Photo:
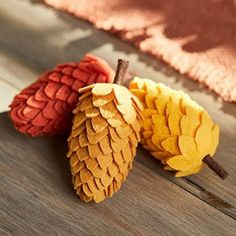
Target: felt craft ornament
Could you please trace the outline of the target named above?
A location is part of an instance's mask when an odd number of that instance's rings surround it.
[[[71,123],[73,116],[72,111],[75,107],[78,101],[79,94],[78,93],[78,89],[93,83],[113,83],[114,72],[106,62],[97,57],[87,54],[80,62],[68,63],[58,65],[51,71],[45,73],[35,82],[23,90],[17,95],[15,97],[10,107],[10,117],[16,129],[25,134],[36,136],[60,134],[64,134],[70,132],[71,128]]]
[[[156,83],[150,80],[136,77],[130,84],[130,91],[137,96],[142,103],[144,107],[143,113],[144,119],[141,131],[141,142],[146,149],[150,151],[153,156],[162,162],[165,170],[174,171],[176,177],[180,177],[198,173],[201,169],[204,162],[212,169],[223,179],[227,177],[228,173],[215,161],[211,158],[215,152],[219,142],[219,126],[213,122],[211,118],[203,108],[191,99],[188,95],[181,91],[174,90],[161,83]]]
[[[73,110],[74,116],[72,130],[68,140],[68,144],[69,150],[67,155],[70,160],[70,164],[72,176],[72,181],[76,192],[83,201],[87,202],[91,201],[100,202],[106,198],[111,196],[121,188],[122,182],[125,181],[129,171],[132,167],[132,163],[135,155],[138,142],[140,139],[140,131],[142,120],[141,109],[141,104],[135,96],[126,88],[120,85],[124,77],[125,71],[128,65],[127,61],[119,60],[115,78],[116,84],[103,84],[99,83],[80,89],[80,97],[77,107]]]

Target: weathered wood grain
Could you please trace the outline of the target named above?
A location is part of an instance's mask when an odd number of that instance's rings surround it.
[[[0,76],[13,85],[10,97],[19,89],[34,81],[39,74],[45,70],[49,69],[59,62],[80,60],[86,52],[90,52],[107,60],[115,68],[117,58],[124,58],[130,61],[130,70],[141,76],[165,83],[176,89],[182,89],[207,109],[214,119],[221,127],[221,142],[215,158],[229,171],[230,176],[223,182],[209,170],[205,168],[197,175],[181,179],[174,178],[171,173],[163,171],[159,162],[140,149],[135,166],[139,166],[134,171],[134,176],[130,175],[135,187],[127,186],[127,195],[136,195],[138,186],[134,179],[144,171],[144,182],[151,178],[157,179],[154,185],[144,187],[149,192],[159,194],[156,190],[159,181],[162,183],[160,187],[161,191],[160,198],[165,200],[165,212],[152,212],[150,217],[143,222],[129,212],[133,203],[127,197],[111,200],[112,203],[105,203],[105,214],[102,207],[89,206],[82,203],[77,207],[78,201],[71,189],[69,172],[63,170],[67,167],[63,154],[54,151],[58,148],[62,153],[63,151],[60,146],[63,141],[48,139],[32,139],[26,138],[12,131],[5,131],[4,135],[0,132],[1,156],[5,159],[0,164],[0,171],[1,177],[0,188],[4,190],[1,201],[4,206],[0,216],[0,231],[9,232],[21,228],[23,234],[25,222],[31,221],[27,216],[27,212],[31,212],[33,219],[32,225],[28,223],[27,229],[46,234],[49,223],[55,234],[66,227],[65,232],[73,234],[79,227],[79,217],[92,216],[103,226],[110,225],[99,220],[99,214],[109,222],[119,222],[122,226],[105,231],[112,234],[121,228],[126,230],[131,229],[130,233],[137,234],[142,226],[145,230],[148,220],[158,227],[163,223],[163,218],[159,219],[161,213],[166,215],[164,226],[167,235],[172,234],[174,229],[181,233],[180,226],[187,227],[187,222],[201,233],[209,233],[213,227],[214,231],[224,233],[225,228],[219,229],[223,223],[218,227],[211,223],[219,216],[221,220],[227,219],[225,225],[229,225],[229,233],[233,226],[231,221],[216,208],[233,218],[236,217],[235,209],[236,203],[236,145],[236,137],[234,133],[236,129],[236,104],[228,104],[221,101],[214,95],[194,82],[186,79],[156,60],[152,58],[139,53],[133,48],[108,34],[97,30],[89,25],[66,14],[58,12],[36,1],[24,0],[23,1],[11,0],[8,1],[0,1]],[[194,206],[198,209],[204,208],[197,221],[203,224],[202,228],[194,225],[193,221],[196,217],[188,219],[187,215],[195,215],[194,207],[190,212],[190,203],[181,205],[186,211],[183,219],[184,223],[179,221],[175,224],[167,219],[172,211],[174,206],[167,204],[173,197],[172,195],[176,190],[183,200],[179,204],[190,201],[196,202]],[[112,208],[114,203],[120,206],[123,202],[128,201],[122,216],[128,214],[126,219],[131,218],[139,223],[132,222],[126,223],[122,218],[113,218]],[[0,107],[6,110],[10,99],[5,100],[2,92],[4,82],[0,78]],[[77,212],[74,220],[69,216],[74,208],[78,211],[85,211],[86,214],[82,216]],[[49,158],[49,165],[45,160],[41,163],[36,162],[34,156]],[[54,179],[64,185],[63,189],[58,188],[54,191]],[[138,205],[136,201],[135,208],[139,214],[146,213],[144,206],[138,211]],[[161,206],[153,204],[158,198],[148,198],[153,205],[149,205],[157,208]],[[72,199],[70,210],[66,210],[66,203]],[[64,227],[53,223],[66,221]],[[60,198],[55,203],[50,202],[55,196]],[[198,197],[214,207],[208,206],[194,196]],[[139,193],[137,200],[142,199],[144,193]],[[88,229],[84,225],[78,233]],[[91,223],[91,233],[95,226]],[[9,203],[13,204],[12,210],[10,208]],[[23,161],[19,168],[19,160]],[[209,209],[209,214],[203,216]],[[5,122],[10,130],[11,126]],[[14,156],[18,158],[14,163]],[[196,234],[191,230],[189,234]],[[138,164],[145,165],[148,169]],[[174,189],[169,192],[169,187]],[[24,153],[28,153],[26,159]],[[112,214],[110,218],[106,214]],[[3,217],[5,221],[3,225],[2,221]],[[160,234],[164,233],[160,228]],[[62,204],[61,208],[56,205]],[[22,166],[27,167],[25,171]],[[45,218],[44,222],[39,220]]]
[[[0,77],[0,94],[1,98],[0,107],[0,112],[5,111],[8,105],[12,101],[12,97],[21,90],[17,89],[19,88],[14,87],[14,85],[12,84]]]
[[[30,138],[18,133],[14,130],[6,113],[0,115],[0,163],[0,178],[1,182],[0,189],[0,227],[2,234],[21,235],[128,235],[233,235],[236,230],[235,221],[226,215],[208,205],[139,163],[135,162],[134,167],[123,187],[114,197],[100,204],[86,204],[80,201],[73,191],[70,176],[67,159],[65,155],[66,149],[66,137],[48,138]]]
[[[235,196],[235,185],[230,184],[234,184],[235,178],[235,172],[231,172],[230,179],[225,180],[230,182],[226,183],[226,185],[213,172],[209,171],[206,166],[201,172],[196,175],[190,176],[183,178],[175,178],[172,173],[163,170],[163,169],[159,162],[152,157],[147,151],[140,147],[139,149],[136,161],[138,161],[158,174],[162,176],[189,192],[201,199],[215,208],[223,212],[228,215],[234,219],[236,219]],[[229,167],[226,169],[230,169]]]

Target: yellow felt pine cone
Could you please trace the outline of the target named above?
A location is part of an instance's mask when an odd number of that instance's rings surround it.
[[[147,79],[141,79],[136,77],[130,84],[130,91],[137,96],[144,106],[143,115],[144,117],[143,126],[141,130],[141,142],[146,149],[150,151],[153,156],[161,161],[165,165],[164,169],[175,172],[175,177],[180,177],[185,176],[199,172],[202,167],[203,160],[205,156],[213,156],[219,143],[219,126],[213,122],[211,118],[203,108],[191,99],[188,95],[181,91],[173,90],[161,83],[156,83]]]
[[[141,104],[129,90],[122,86],[114,84],[96,84],[84,88],[80,90],[81,95],[77,106],[74,110],[74,119],[71,133],[68,139],[69,150],[67,155],[70,159],[71,172],[73,177],[74,188],[82,200],[86,202],[92,201],[101,202],[106,198],[111,196],[120,189],[122,182],[125,181],[129,171],[132,167],[132,163],[136,152],[136,147],[140,138],[139,134],[142,121],[141,108]]]

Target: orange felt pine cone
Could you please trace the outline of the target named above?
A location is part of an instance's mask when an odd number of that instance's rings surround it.
[[[99,202],[103,201],[106,197],[110,197],[120,189],[122,182],[124,182],[132,165],[133,160],[136,153],[136,148],[140,138],[139,135],[142,119],[141,110],[141,105],[137,99],[123,86],[115,84],[102,84],[98,83],[87,87],[80,90],[81,95],[77,106],[73,112],[75,114],[71,133],[68,139],[69,150],[67,155],[70,160],[71,171],[73,178],[74,189],[83,201],[87,202],[92,201]],[[117,70],[119,73],[119,66]]]
[[[70,131],[72,118],[72,111],[76,105],[79,96],[78,89],[93,83],[109,83],[113,82],[114,72],[106,62],[97,57],[88,54],[79,62],[67,63],[58,65],[51,71],[45,73],[35,82],[23,90],[17,95],[15,97],[10,107],[10,116],[16,129],[25,134],[36,136],[60,134],[64,134]]]

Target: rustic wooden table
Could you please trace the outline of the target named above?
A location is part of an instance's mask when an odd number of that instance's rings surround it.
[[[134,166],[121,190],[111,199],[107,200],[100,204],[86,204],[80,201],[72,189],[68,161],[65,156],[66,150],[66,137],[42,138],[29,138],[15,131],[6,113],[0,114],[0,235],[132,235],[236,235],[236,134],[236,105],[222,102],[214,95],[194,82],[187,80],[166,66],[152,58],[139,53],[133,48],[110,35],[95,29],[88,24],[44,5],[38,1],[32,0],[10,0],[6,1],[0,0],[0,110],[5,111],[14,95],[21,89],[36,79],[39,74],[45,70],[52,68],[57,63],[67,61],[75,61],[81,59],[85,53],[89,52],[102,57],[115,67],[118,57],[130,60],[130,69],[141,76],[164,82],[173,88],[182,89],[206,108],[215,120],[221,127],[221,142],[215,158],[225,166],[230,175],[224,182],[206,167],[198,174],[190,177],[178,179],[174,178],[171,173],[163,171],[160,163],[152,158],[147,152],[140,148]]]

